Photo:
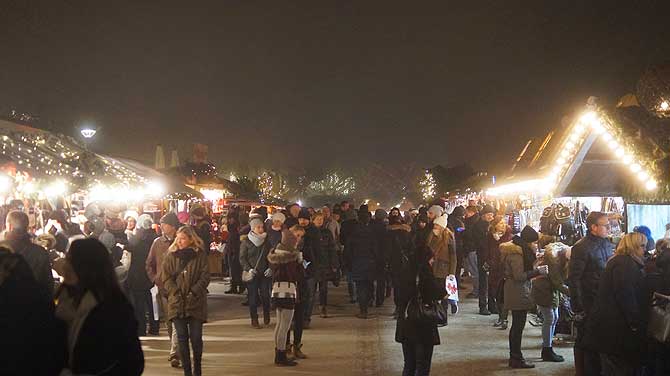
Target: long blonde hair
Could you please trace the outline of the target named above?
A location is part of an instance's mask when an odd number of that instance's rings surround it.
[[[637,232],[633,232],[624,235],[624,236],[620,241],[616,249],[615,254],[618,255],[625,255],[634,256],[640,247],[646,248],[647,241],[647,237],[643,234]]]
[[[177,230],[175,235],[175,239],[169,248],[169,251],[175,251],[179,249],[177,242],[177,235],[181,233],[187,236],[192,241],[191,245],[194,246],[195,250],[198,251],[202,250],[205,251],[204,244],[203,240],[199,237],[192,226],[184,226]]]

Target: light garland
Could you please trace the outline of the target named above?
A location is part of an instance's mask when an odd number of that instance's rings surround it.
[[[593,110],[589,110],[582,114],[572,127],[565,138],[553,163],[549,174],[545,178],[534,179],[503,185],[489,189],[486,193],[495,196],[523,192],[530,192],[550,194],[556,189],[560,181],[564,178],[570,167],[574,163],[576,156],[591,132],[604,142],[612,152],[628,169],[633,176],[643,185],[647,191],[655,191],[658,187],[657,174],[651,161],[643,156],[637,154],[628,146],[624,143],[620,134],[616,132],[616,128],[607,117]]]

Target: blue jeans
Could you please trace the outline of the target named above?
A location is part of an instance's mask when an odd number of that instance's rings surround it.
[[[305,300],[303,303],[304,308],[304,312],[303,316],[305,321],[309,322],[311,321],[311,317],[313,310],[315,298],[317,281],[316,278],[313,277],[305,280]]]
[[[272,279],[261,275],[256,275],[251,281],[247,283],[249,302],[250,318],[257,321],[258,317],[257,309],[259,305],[259,299],[263,309],[264,317],[269,317],[271,308],[270,299]]]
[[[557,307],[548,307],[538,306],[543,318],[542,333],[543,343],[543,347],[552,347],[552,340],[554,336],[555,332],[555,328],[558,320],[558,315],[559,315]]]
[[[203,350],[203,321],[190,317],[188,318],[175,318],[173,321],[177,334],[179,345],[179,350],[181,361],[184,371],[184,375],[188,376],[192,375],[201,376],[201,362]],[[189,344],[189,339],[193,350],[193,369],[191,362]]]
[[[471,274],[473,286],[473,292],[472,290],[473,295],[479,295],[479,269],[477,260],[477,256],[476,252],[472,251],[467,254],[466,262],[465,266],[468,272]]]

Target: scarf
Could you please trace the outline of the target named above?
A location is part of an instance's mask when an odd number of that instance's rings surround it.
[[[259,247],[264,243],[267,236],[267,233],[259,234],[261,235],[254,233],[256,232],[251,231],[248,235],[248,239],[257,247]]]
[[[518,236],[516,236],[511,240],[514,244],[522,248],[524,267],[524,272],[528,272],[533,270],[536,259],[535,251],[532,250],[529,245]]]

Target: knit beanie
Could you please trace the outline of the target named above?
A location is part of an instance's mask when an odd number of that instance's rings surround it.
[[[282,213],[281,212],[277,212],[272,215],[272,221],[279,221],[283,224],[286,220],[286,216]]]
[[[148,214],[141,214],[137,219],[137,228],[147,230],[151,229],[153,224],[154,224],[152,217]]]
[[[539,235],[536,230],[532,228],[533,227],[526,225],[523,229],[520,236],[523,241],[527,243],[531,243],[535,242],[539,240]]]
[[[488,204],[484,206],[480,212],[481,217],[482,216],[486,214],[491,213],[495,214],[496,211],[495,210],[491,205]]]
[[[443,229],[447,227],[447,216],[445,215],[443,215],[436,218],[433,223],[443,228]]]
[[[428,210],[428,212],[434,214],[435,218],[440,217],[444,214],[444,209],[440,206],[436,205],[432,205]]]
[[[259,225],[263,225],[263,222],[261,218],[259,217],[254,217],[254,218],[250,220],[249,224],[251,229],[253,230],[253,228]]]
[[[306,219],[310,220],[311,218],[311,216],[308,209],[306,208],[302,208],[299,213],[298,218]]]
[[[180,228],[181,224],[176,214],[172,212],[170,212],[166,214],[160,219],[160,223],[162,223],[170,225],[176,228]]]

